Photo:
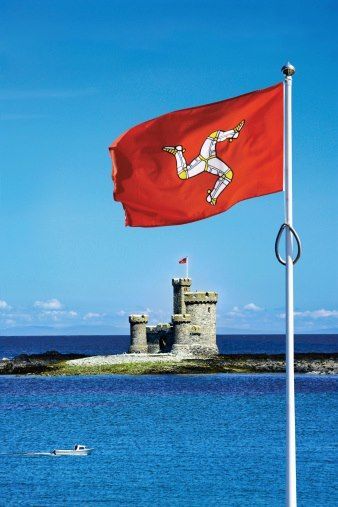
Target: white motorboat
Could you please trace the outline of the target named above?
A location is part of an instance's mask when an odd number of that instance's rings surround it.
[[[59,449],[55,449],[50,453],[57,456],[74,456],[72,455],[79,456],[85,456],[90,455],[93,449],[91,448],[86,447],[85,445],[80,445],[78,444],[74,446],[74,449],[65,450]]]

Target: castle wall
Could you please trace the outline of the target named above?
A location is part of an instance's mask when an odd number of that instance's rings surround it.
[[[147,327],[147,337],[148,353],[154,354],[166,352],[170,352],[174,341],[173,328],[170,324],[159,324],[156,326],[151,326]]]
[[[185,301],[185,293],[189,291],[192,281],[190,278],[172,278],[173,292],[173,314],[186,314]]]
[[[156,354],[160,352],[159,338],[159,334],[156,330],[156,326],[148,326],[146,329],[146,334],[148,350],[148,353],[152,354]]]
[[[148,315],[138,315],[134,314],[129,316],[130,328],[131,343],[130,344],[129,353],[148,353],[148,347],[146,331],[146,325],[148,321]]]
[[[191,325],[199,327],[200,334],[194,334],[191,340],[191,352],[197,355],[209,355],[218,354],[218,349],[216,341],[216,307],[218,296],[216,292],[187,292],[185,295],[185,301],[186,311],[191,317]]]

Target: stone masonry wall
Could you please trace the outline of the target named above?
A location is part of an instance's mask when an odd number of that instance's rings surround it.
[[[156,326],[151,326],[147,327],[147,335],[148,353],[155,354],[163,352],[170,352],[171,350],[174,338],[173,331],[173,327],[169,324],[159,324]]]
[[[185,304],[185,293],[190,289],[192,281],[190,278],[172,278],[173,292],[173,314],[182,314],[186,313]]]
[[[130,329],[131,342],[130,344],[129,353],[148,353],[148,348],[146,330],[146,325],[148,321],[148,316],[143,314],[141,315],[134,315],[129,315]]]
[[[200,327],[200,334],[196,334],[191,341],[191,349],[194,354],[199,355],[209,355],[218,354],[218,349],[216,341],[216,307],[218,296],[216,292],[187,292],[185,295],[186,312],[190,314],[191,318],[191,324]]]
[[[172,317],[172,321],[174,328],[174,340],[172,350],[172,354],[189,354],[191,347],[191,316],[187,314],[174,314]]]

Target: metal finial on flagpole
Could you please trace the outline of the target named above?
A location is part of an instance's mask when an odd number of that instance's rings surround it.
[[[284,170],[285,192],[285,221],[286,245],[285,250],[286,256],[285,260],[286,272],[286,413],[286,443],[287,447],[286,452],[286,505],[289,507],[296,507],[297,503],[296,486],[296,447],[295,424],[295,399],[294,376],[294,299],[293,270],[294,266],[292,237],[293,231],[292,188],[292,77],[295,72],[295,67],[288,62],[281,70],[285,76],[284,87]]]
[[[289,62],[287,62],[282,68],[281,70],[285,76],[290,76],[290,77],[294,75],[296,70],[294,66]]]

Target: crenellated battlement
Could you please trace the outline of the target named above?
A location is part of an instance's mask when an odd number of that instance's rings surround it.
[[[190,323],[191,321],[191,316],[188,314],[176,314],[172,315],[172,322],[173,324]]]
[[[172,280],[172,284],[173,286],[177,286],[190,287],[192,283],[192,279],[190,278],[173,278]]]
[[[188,304],[195,304],[193,303],[200,304],[213,304],[217,303],[218,298],[218,294],[215,292],[189,292],[185,293],[185,303]]]
[[[129,316],[129,323],[134,324],[138,324],[145,323],[145,325],[148,321],[148,315],[142,314],[133,314]]]
[[[151,333],[155,333],[168,332],[172,329],[172,325],[169,323],[159,323],[159,324],[151,326],[147,326],[146,328],[147,332]]]

